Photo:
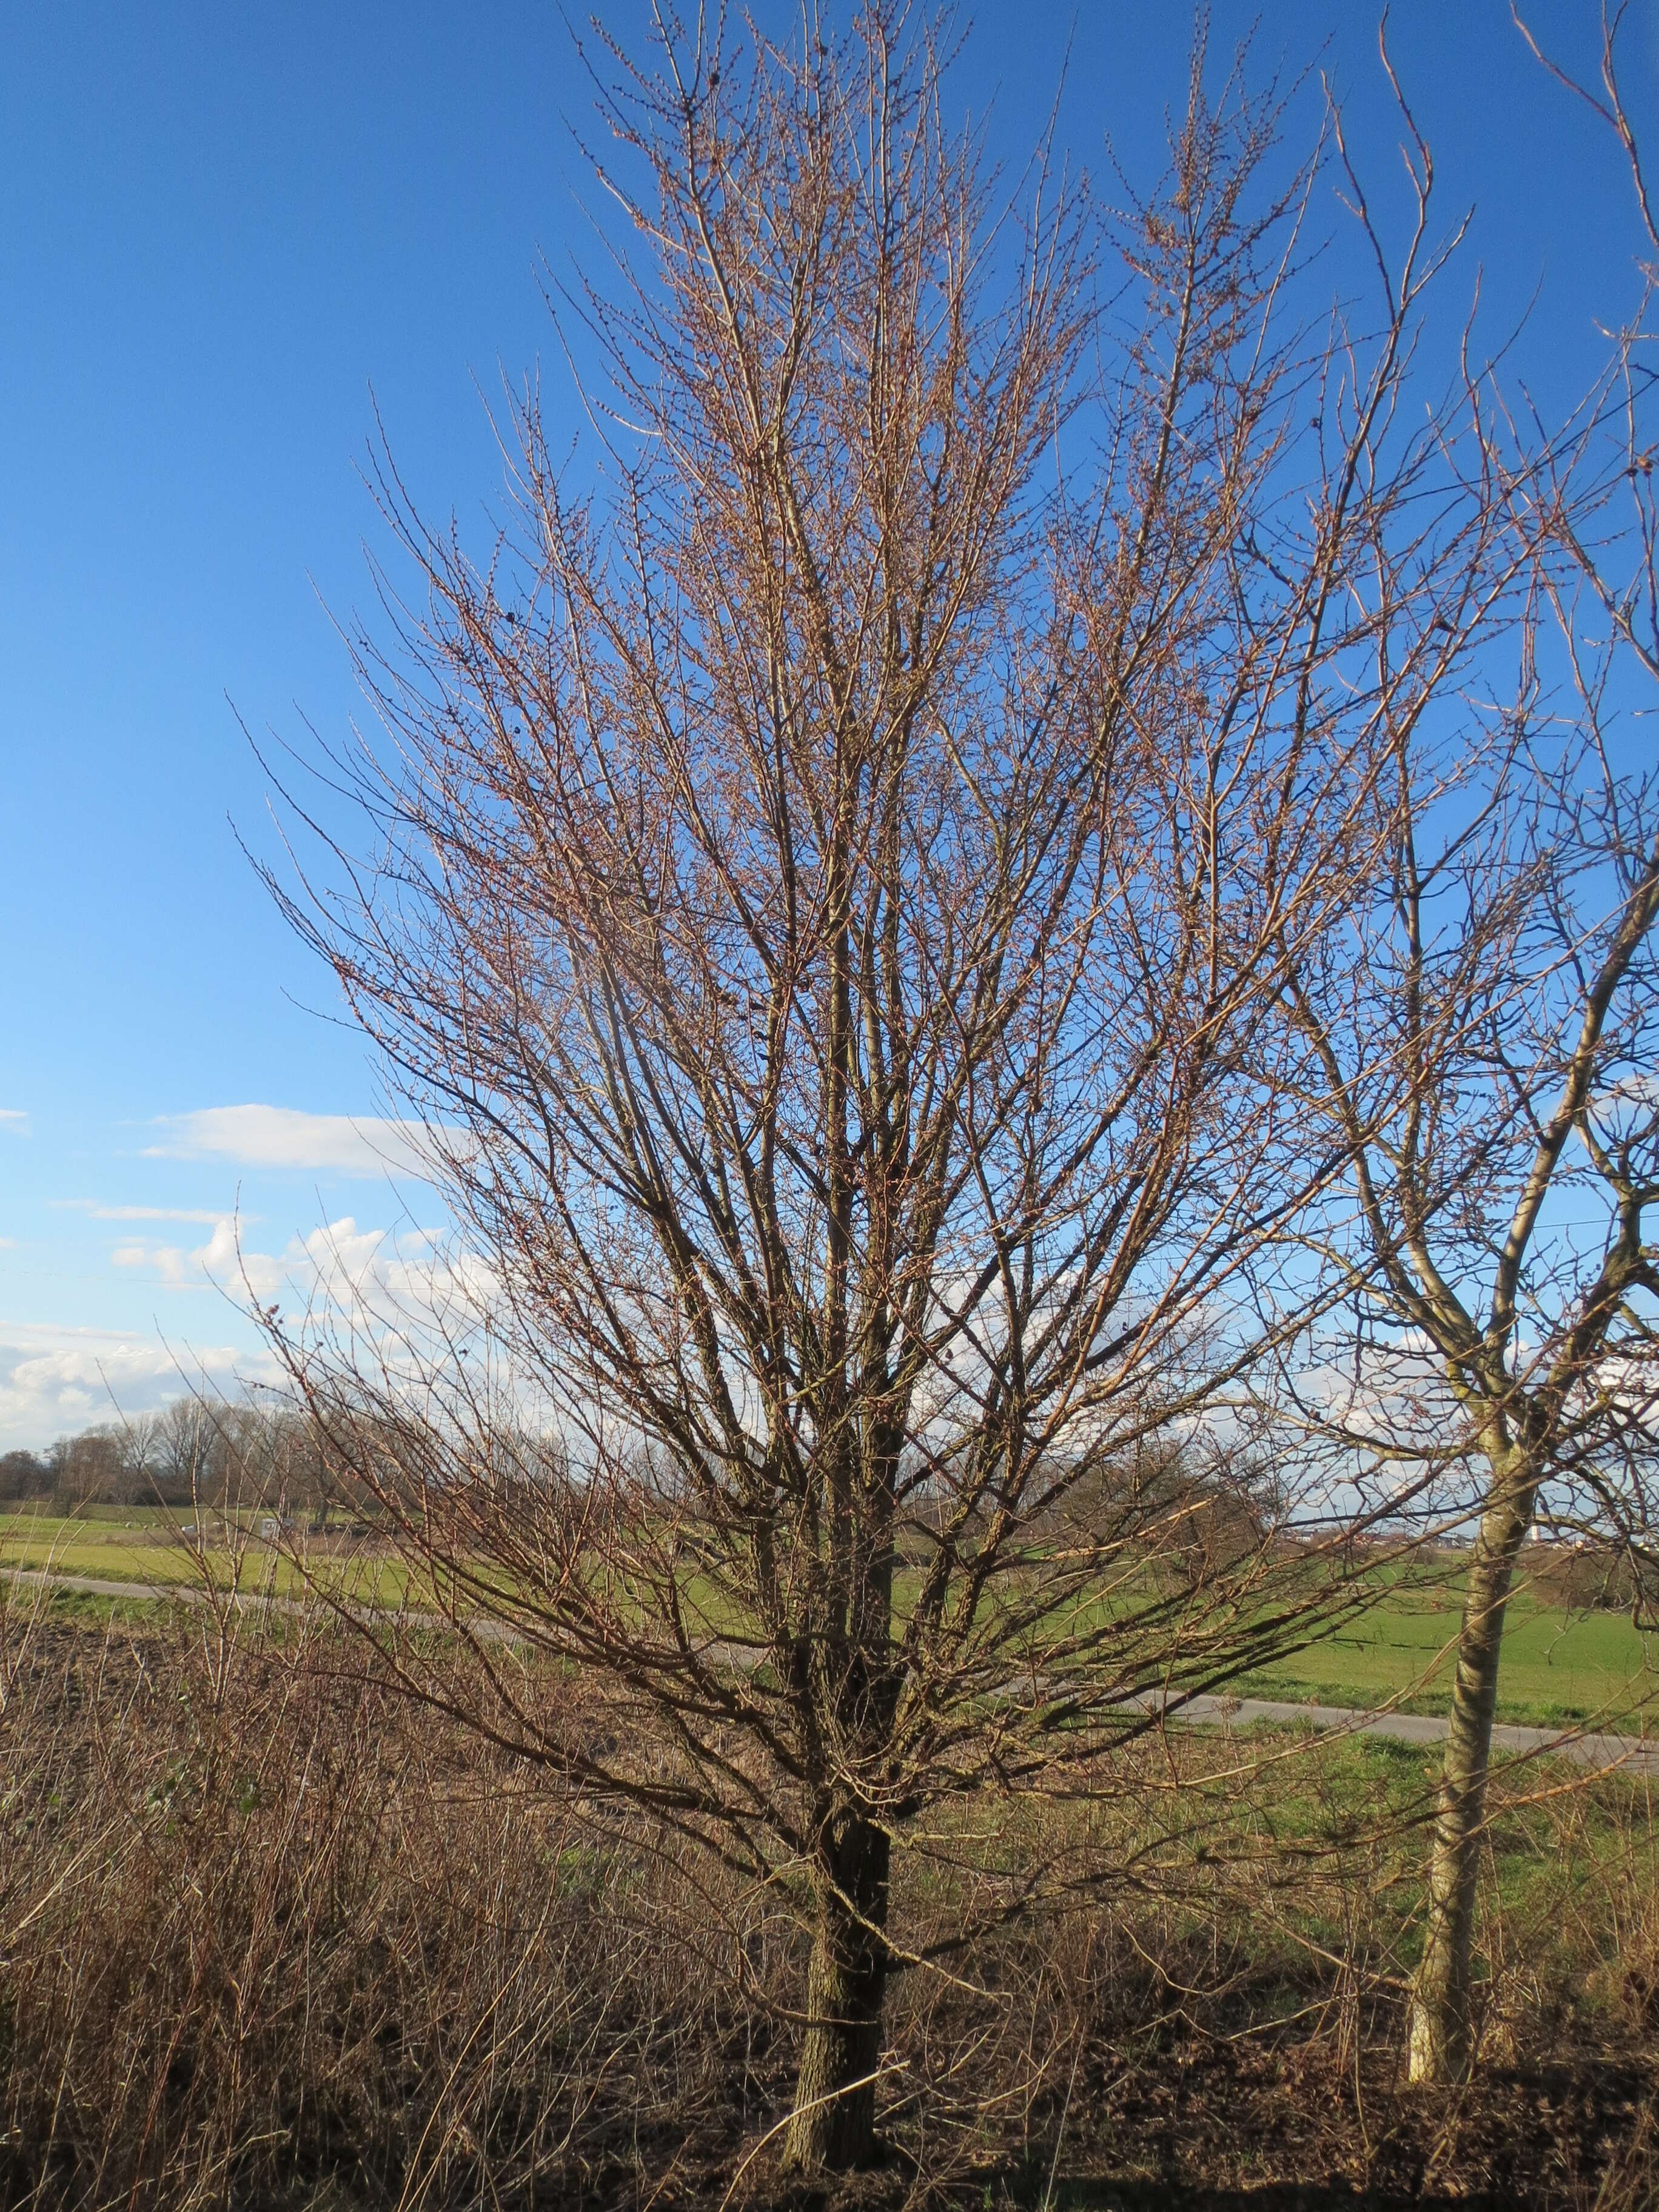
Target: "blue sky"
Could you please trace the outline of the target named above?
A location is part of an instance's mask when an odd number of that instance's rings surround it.
[[[258,1372],[254,1334],[222,1288],[240,1243],[263,1292],[328,1249],[360,1260],[399,1221],[404,1238],[442,1221],[384,1112],[368,1060],[257,883],[231,825],[262,855],[275,852],[262,773],[238,728],[339,731],[355,699],[331,617],[368,599],[362,550],[375,522],[356,473],[377,402],[400,466],[426,510],[478,522],[501,476],[480,395],[541,366],[550,417],[577,416],[538,288],[540,255],[557,268],[586,236],[582,169],[567,125],[586,128],[590,100],[560,15],[552,5],[106,7],[64,3],[8,11],[0,35],[0,1449],[153,1403],[178,1387],[176,1367]],[[1577,389],[1595,362],[1595,319],[1628,305],[1634,231],[1618,150],[1530,60],[1500,0],[1395,0],[1389,43],[1437,161],[1446,215],[1473,202],[1487,329],[1494,333],[1537,293],[1525,358],[1547,401]],[[1073,161],[1098,174],[1108,134],[1132,178],[1152,180],[1168,104],[1180,100],[1191,16],[1176,5],[984,4],[952,83],[961,108],[991,112],[991,145],[1017,162],[1050,107],[1070,45],[1060,131]],[[1323,58],[1383,206],[1398,196],[1397,136],[1365,4],[1216,5],[1217,54],[1258,19],[1257,71]],[[1629,96],[1659,174],[1659,0],[1636,0],[1626,53]],[[1529,20],[1565,61],[1594,66],[1592,0],[1540,0]],[[649,18],[645,0],[611,0],[606,27],[637,46]]]

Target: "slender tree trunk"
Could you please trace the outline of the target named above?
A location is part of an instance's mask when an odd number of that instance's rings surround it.
[[[1520,1468],[1494,1463],[1492,1500],[1482,1517],[1470,1562],[1431,1863],[1425,1947],[1414,1984],[1409,2028],[1408,2070],[1412,2082],[1447,2083],[1464,2078],[1471,2063],[1470,1978],[1479,1859],[1505,1607],[1516,1559],[1532,1522],[1536,1482]]]
[[[784,2154],[786,2165],[805,2172],[851,2170],[868,2164],[872,2153],[875,2095],[887,1961],[884,1935],[887,1907],[890,1842],[884,1832],[855,1819],[832,1838],[819,1887],[817,1923],[809,1971],[807,2001],[808,2023]]]

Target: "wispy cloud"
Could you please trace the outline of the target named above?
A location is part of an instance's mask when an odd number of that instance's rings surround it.
[[[161,1120],[162,1139],[146,1150],[146,1157],[182,1159],[220,1158],[255,1168],[308,1170],[379,1179],[392,1174],[424,1177],[430,1173],[430,1146],[436,1132],[420,1121],[315,1114],[264,1104],[246,1104],[204,1109]]]
[[[32,1134],[30,1113],[26,1109],[0,1109],[0,1133],[26,1136]]]

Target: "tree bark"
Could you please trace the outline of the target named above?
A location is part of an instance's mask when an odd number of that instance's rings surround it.
[[[1516,1563],[1531,1524],[1536,1484],[1524,1474],[1496,1468],[1492,1501],[1483,1516],[1472,1554],[1458,1645],[1451,1717],[1443,1766],[1430,1875],[1425,1946],[1413,1986],[1408,2040],[1408,2078],[1414,2083],[1451,2083],[1467,2076],[1472,2059],[1470,1982],[1477,1880],[1502,1637],[1507,1601]]]
[[[802,2172],[848,2171],[868,2165],[873,2151],[876,2071],[878,2064],[887,1957],[884,1939],[890,1846],[887,1834],[865,1820],[853,1819],[830,1839],[818,1886],[817,1917],[808,1978],[806,2032],[784,2154],[786,2166]]]

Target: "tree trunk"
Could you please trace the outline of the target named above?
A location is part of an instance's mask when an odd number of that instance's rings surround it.
[[[785,2165],[802,2172],[846,2171],[868,2165],[872,2153],[875,2095],[887,1961],[884,1937],[890,1844],[884,1832],[854,1819],[831,1838],[818,1887],[817,1918],[808,1978],[806,2032],[784,2154]]]
[[[1472,1551],[1431,1863],[1425,1947],[1413,1986],[1409,2028],[1408,2072],[1412,2082],[1449,2083],[1465,2077],[1471,2062],[1470,1979],[1477,1879],[1504,1612],[1515,1565],[1531,1522],[1536,1482],[1499,1469]]]

